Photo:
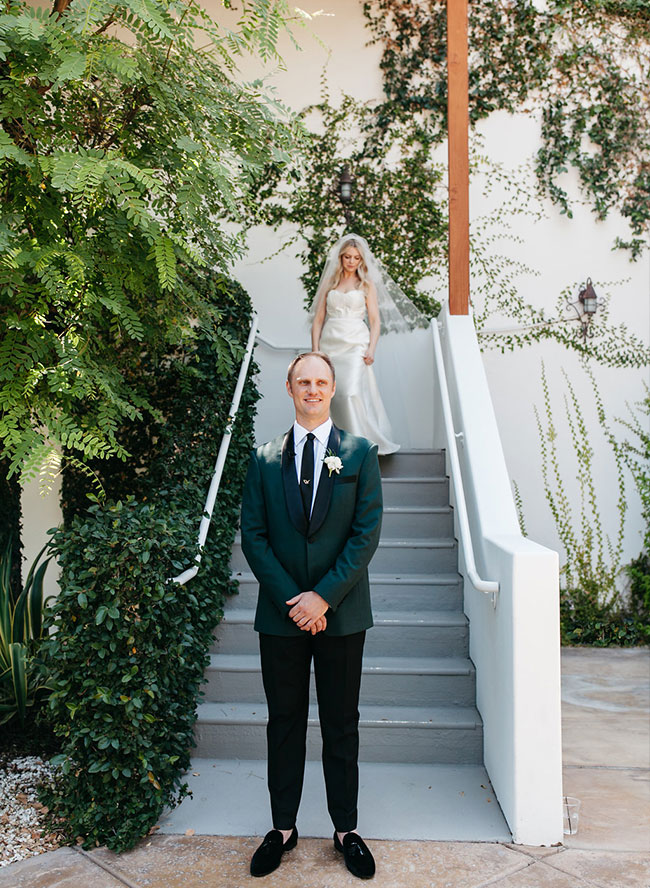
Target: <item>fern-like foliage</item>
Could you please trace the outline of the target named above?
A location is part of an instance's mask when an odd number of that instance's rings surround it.
[[[285,0],[254,0],[233,13],[228,27],[218,26],[195,0],[181,4],[168,0],[72,0],[50,9],[7,0],[0,21],[0,422],[0,453],[23,478],[53,471],[53,449],[83,460],[128,454],[115,435],[125,420],[154,411],[126,366],[139,351],[154,356],[193,338],[196,322],[214,311],[178,267],[226,270],[242,249],[241,221],[252,200],[251,187],[269,162],[278,165],[295,150],[298,131],[287,112],[255,85],[243,85],[235,79],[235,55],[250,52],[276,60],[276,40],[289,19]],[[226,336],[217,354],[229,355],[232,347]]]

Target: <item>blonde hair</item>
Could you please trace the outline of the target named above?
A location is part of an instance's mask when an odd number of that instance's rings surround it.
[[[346,239],[340,248],[337,267],[331,279],[326,288],[326,292],[337,287],[341,279],[343,272],[343,268],[341,258],[344,252],[351,247],[355,248],[360,254],[361,260],[355,272],[361,281],[361,289],[367,292],[369,285],[368,267],[366,261],[362,244],[353,237]]]
[[[335,370],[334,365],[330,357],[326,354],[322,352],[315,352],[305,352],[298,355],[292,360],[287,370],[287,380],[291,386],[294,372],[299,362],[308,357],[316,357],[321,359],[329,367],[332,377],[332,381],[335,382]]]

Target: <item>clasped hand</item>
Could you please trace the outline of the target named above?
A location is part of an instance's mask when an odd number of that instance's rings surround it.
[[[330,605],[315,591],[306,591],[285,602],[292,607],[288,614],[301,630],[308,631],[315,635],[326,628],[327,622],[325,614]]]

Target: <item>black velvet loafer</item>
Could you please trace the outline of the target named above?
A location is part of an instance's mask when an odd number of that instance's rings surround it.
[[[277,869],[281,862],[284,853],[296,847],[298,834],[295,826],[290,836],[285,843],[281,831],[274,829],[269,831],[251,859],[250,870],[251,875],[255,877],[263,877]]]
[[[355,876],[362,879],[371,879],[375,874],[375,862],[371,852],[361,837],[357,833],[349,832],[344,836],[342,844],[336,832],[334,834],[334,845],[335,849],[344,855],[344,859],[347,869]]]

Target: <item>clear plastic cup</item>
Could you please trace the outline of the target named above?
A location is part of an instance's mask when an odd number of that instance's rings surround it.
[[[575,797],[563,796],[563,833],[566,835],[575,835],[578,831],[579,813],[581,801]]]

